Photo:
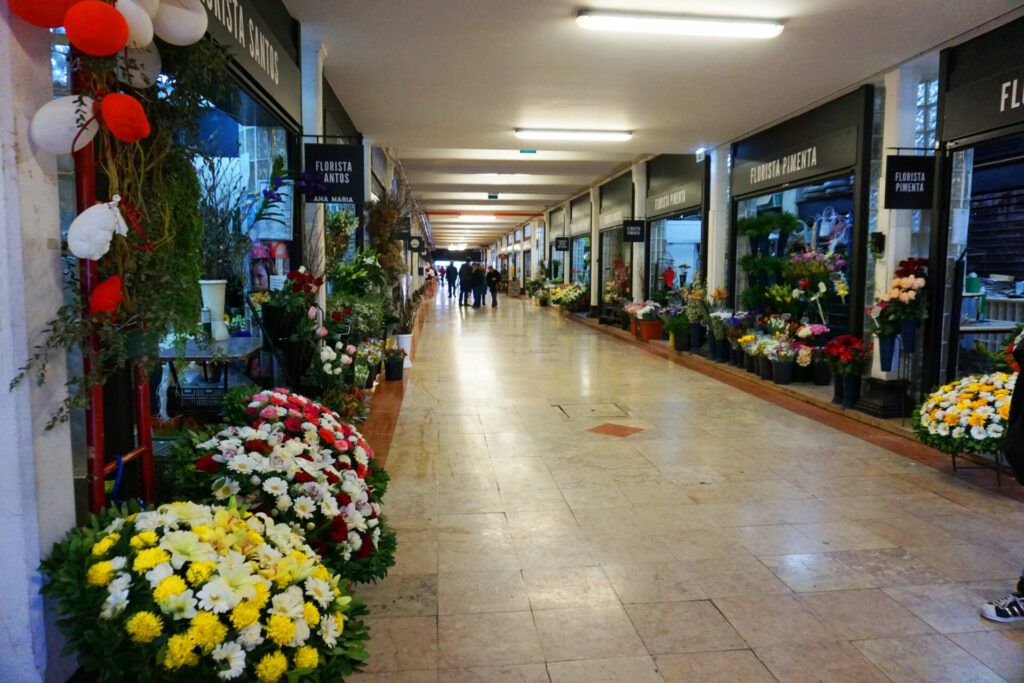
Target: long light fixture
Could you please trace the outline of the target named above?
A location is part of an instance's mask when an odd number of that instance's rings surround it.
[[[616,142],[629,141],[632,137],[632,132],[626,131],[584,130],[538,129],[519,128],[514,131],[517,138],[525,140],[583,141]]]
[[[750,18],[711,17],[682,15],[624,12],[585,9],[578,12],[576,24],[585,29],[621,32],[650,33],[710,37],[769,39],[779,36],[785,27],[782,21]]]
[[[459,222],[492,222],[496,221],[496,216],[488,214],[460,214],[458,218]]]

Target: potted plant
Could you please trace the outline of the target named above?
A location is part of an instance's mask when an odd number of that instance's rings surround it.
[[[737,340],[737,342],[742,350],[744,362],[744,367],[747,372],[757,374],[757,356],[756,358],[758,340],[754,334],[746,334]]]
[[[406,358],[406,351],[400,347],[388,347],[384,352],[385,379],[388,381],[400,381],[403,379],[404,367],[404,362]]]
[[[405,351],[404,367],[412,367],[411,359],[413,331],[420,301],[414,296],[406,298],[398,304],[396,312],[398,319],[396,335],[398,347]]]
[[[670,335],[671,344],[676,352],[690,351],[690,322],[686,315],[685,307],[679,301],[669,304],[663,311],[664,330]]]
[[[550,300],[550,293],[549,289],[545,286],[540,289],[538,293],[537,300],[538,304],[542,307],[548,307]]]
[[[644,341],[648,341],[662,338],[664,330],[661,315],[661,306],[653,301],[646,301],[636,310],[636,314],[638,338]]]
[[[772,374],[774,383],[780,385],[788,385],[792,383],[795,363],[797,355],[797,350],[789,343],[780,343],[775,347],[774,354],[771,360],[772,366]]]
[[[839,403],[846,408],[852,408],[860,398],[861,382],[862,374],[870,357],[871,345],[864,343],[863,339],[850,335],[841,335],[826,344],[825,351],[833,368],[834,378],[834,392],[833,403]]]

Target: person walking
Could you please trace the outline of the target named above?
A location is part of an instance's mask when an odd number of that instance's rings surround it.
[[[473,291],[473,308],[480,308],[484,300],[487,286],[484,268],[482,264],[475,264],[473,271],[472,279]]]
[[[473,265],[466,261],[460,268],[458,273],[459,279],[459,306],[465,306],[470,305],[469,297],[472,290]]]
[[[453,298],[457,280],[460,275],[454,266],[454,262],[450,262],[445,271],[445,275],[448,287],[448,294],[449,298]]]
[[[486,283],[491,295],[492,307],[497,307],[497,295],[498,287],[501,277],[499,272],[492,266],[488,266],[488,271],[486,275]]]

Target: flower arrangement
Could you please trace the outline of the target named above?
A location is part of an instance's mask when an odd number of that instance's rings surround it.
[[[360,363],[372,367],[379,366],[383,359],[383,354],[382,350],[383,344],[382,340],[374,338],[366,340],[359,344],[355,355]]]
[[[870,356],[871,344],[865,344],[864,339],[851,335],[842,335],[828,342],[825,347],[825,354],[833,368],[834,372],[839,375],[862,374]]]
[[[642,303],[628,305],[625,310],[629,316],[641,320],[656,320],[661,318],[662,306],[653,301],[649,300]]]
[[[811,346],[823,346],[830,331],[829,326],[822,324],[815,324],[805,323],[796,328],[795,337],[802,343]]]
[[[781,363],[794,363],[798,355],[799,346],[789,342],[781,341],[774,346],[772,360]]]
[[[729,342],[732,348],[737,349],[741,349],[742,345],[739,340],[746,335],[746,330],[751,326],[752,318],[749,314],[741,313],[738,315],[731,315],[724,320],[725,332],[725,337]]]
[[[91,519],[89,526],[71,530],[41,565],[47,581],[41,591],[57,600],[60,628],[83,668],[108,681],[157,681],[234,680],[273,683],[287,679],[340,680],[357,669],[368,656],[364,645],[368,631],[358,619],[365,611],[348,593],[340,577],[319,561],[314,551],[288,526],[263,513],[251,513],[235,508],[176,502],[145,512],[109,509]]]
[[[720,311],[711,311],[708,316],[708,327],[710,332],[715,339],[721,341],[726,339],[727,322],[732,318],[731,313]]]
[[[797,344],[796,361],[797,365],[803,368],[810,367],[815,361],[818,354],[815,348],[804,344]]]
[[[354,427],[320,404],[281,388],[252,395],[243,410],[251,425],[225,427],[211,437],[179,452],[180,492],[198,500],[223,501],[234,497],[252,510],[262,512],[290,526],[315,548],[332,570],[356,582],[382,578],[393,563],[394,535],[385,529],[379,504],[387,485],[387,474],[372,465],[373,451]]]
[[[315,305],[317,292],[324,282],[324,278],[311,275],[304,266],[300,266],[297,270],[291,271],[287,274],[287,278],[283,287],[279,289],[271,291],[267,305],[281,307],[287,309],[306,309]]]
[[[586,288],[580,284],[576,283],[562,285],[551,290],[551,302],[563,308],[571,308],[577,304],[584,297],[587,292]]]
[[[790,314],[772,314],[762,319],[761,325],[765,333],[773,337],[780,339],[788,339],[793,336],[796,326],[792,321]]]
[[[384,350],[384,358],[385,362],[394,362],[398,360],[404,361],[405,357],[407,356],[407,352],[403,349],[394,345],[393,347],[389,347]]]
[[[751,355],[755,355],[755,349],[758,339],[756,335],[752,334],[745,334],[737,339],[737,344],[747,353]]]
[[[964,452],[985,453],[996,453],[1002,450],[1012,397],[1018,374],[994,373],[987,375],[969,376],[941,387],[929,396],[915,411],[914,428],[922,442],[954,456]]]

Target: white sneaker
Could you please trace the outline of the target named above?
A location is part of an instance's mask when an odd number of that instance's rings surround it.
[[[1024,621],[1024,598],[1012,593],[1001,599],[985,603],[981,609],[981,616],[989,620],[1006,623]]]

